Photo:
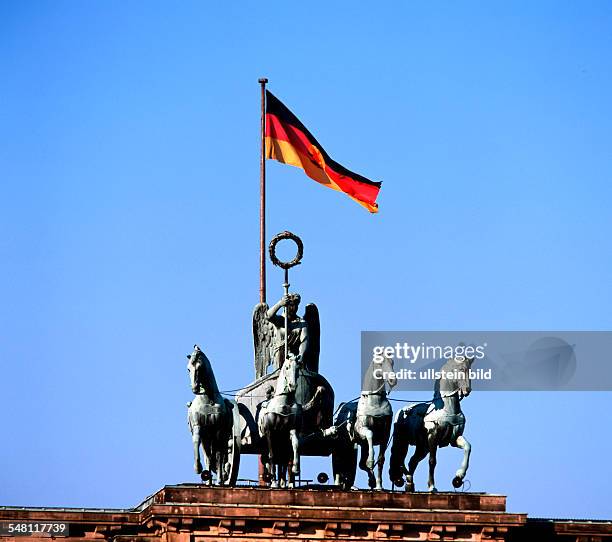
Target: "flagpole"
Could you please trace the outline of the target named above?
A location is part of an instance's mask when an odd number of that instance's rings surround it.
[[[261,133],[260,178],[260,270],[260,284],[259,288],[260,298],[260,303],[266,303],[266,272],[265,249],[265,240],[266,234],[265,230],[266,224],[265,218],[266,206],[266,179],[265,156],[265,86],[268,81],[268,78],[260,78],[258,81],[261,87]]]
[[[265,229],[266,224],[265,220],[266,202],[266,179],[265,156],[265,86],[268,81],[267,77],[258,79],[261,89],[261,110],[260,133],[260,237],[260,283],[259,287],[260,303],[266,303],[266,271],[265,248],[265,240],[266,236]],[[260,454],[258,457],[258,477],[260,486],[266,486],[265,471]]]

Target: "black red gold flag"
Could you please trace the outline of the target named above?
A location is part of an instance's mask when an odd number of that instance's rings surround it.
[[[347,169],[332,159],[314,137],[288,108],[270,92],[266,90],[266,101],[265,156],[269,159],[274,159],[280,162],[302,168],[309,177],[323,185],[346,194],[358,203],[373,213],[379,212],[376,200],[382,183],[370,180]]]

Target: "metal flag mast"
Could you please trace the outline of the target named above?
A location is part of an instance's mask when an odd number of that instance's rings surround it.
[[[260,143],[261,147],[260,162],[260,256],[260,284],[259,289],[260,299],[260,303],[266,303],[266,272],[265,249],[265,238],[266,234],[265,229],[266,225],[265,221],[266,203],[266,178],[265,155],[265,130],[266,126],[265,113],[266,104],[265,97],[265,86],[268,81],[268,78],[259,78],[258,82],[260,83],[261,91],[261,125]]]
[[[265,144],[265,86],[268,81],[268,78],[259,78],[258,82],[260,83],[261,91],[260,151],[260,214],[259,218],[260,226],[260,263],[259,261],[260,270],[259,293],[260,303],[266,303],[266,272],[265,249],[265,228],[266,192]],[[258,471],[259,483],[262,487],[266,485],[266,480],[264,479],[265,471],[260,454],[258,457]]]

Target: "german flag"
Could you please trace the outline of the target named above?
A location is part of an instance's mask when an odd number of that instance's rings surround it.
[[[327,187],[343,192],[372,213],[378,212],[378,206],[376,200],[382,183],[372,181],[347,169],[333,160],[313,136],[290,110],[270,92],[266,90],[266,117],[265,140],[266,158],[276,160],[280,162],[302,168],[309,177]]]

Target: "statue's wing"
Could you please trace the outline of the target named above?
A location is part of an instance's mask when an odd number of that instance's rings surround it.
[[[314,372],[319,373],[320,337],[320,325],[319,312],[317,306],[312,303],[306,306],[304,316],[308,330],[308,346],[304,356],[304,364],[306,368]]]
[[[273,356],[273,347],[275,335],[275,327],[268,319],[266,314],[269,308],[265,303],[256,304],[253,314],[253,332],[256,379],[265,375],[268,365],[272,362]]]

